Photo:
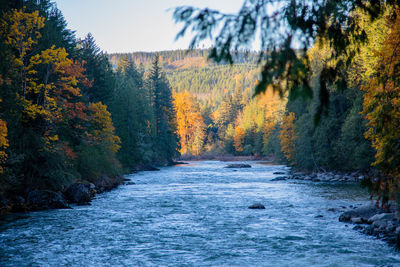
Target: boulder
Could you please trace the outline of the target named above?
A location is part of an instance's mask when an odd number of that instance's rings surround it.
[[[159,171],[161,170],[151,165],[147,165],[145,166],[144,166],[142,170],[145,171]]]
[[[79,183],[75,183],[68,187],[69,188],[65,191],[65,195],[67,199],[70,203],[77,203],[81,204],[83,203],[87,203],[91,201],[92,192],[91,191],[91,185],[89,184]]]
[[[388,223],[387,220],[377,220],[373,222],[372,225],[373,228],[377,228],[379,230],[383,230],[387,227]]]
[[[376,221],[383,220],[392,220],[394,218],[394,214],[392,213],[379,213],[381,214],[377,214],[373,216],[368,219],[368,223],[372,224],[373,223]]]
[[[135,169],[138,171],[159,171],[161,170],[156,167],[150,164],[144,164],[139,166]]]
[[[226,166],[224,167],[226,168],[251,168],[251,165],[247,164],[230,164]]]
[[[32,210],[58,209],[61,209],[70,208],[61,193],[45,190],[35,190],[30,192],[29,193],[27,199],[27,206]]]
[[[352,217],[351,220],[352,223],[356,224],[360,224],[364,223],[364,220],[362,218],[358,217]]]
[[[270,180],[273,181],[282,181],[287,179],[289,177],[285,176],[279,176]]]
[[[342,213],[339,218],[339,221],[343,222],[347,222],[351,221],[352,218],[360,218],[365,221],[368,221],[368,219],[376,214],[384,212],[382,210],[378,209],[374,206],[364,206],[359,208],[358,208]]]
[[[365,229],[365,227],[360,225],[357,225],[353,227],[353,230],[356,230],[361,231]]]
[[[253,204],[247,208],[251,209],[265,209],[265,206],[260,203],[255,203]]]
[[[272,173],[275,175],[282,175],[287,173],[281,171],[277,171]]]
[[[397,226],[395,230],[395,234],[398,235],[400,235],[400,226]]]
[[[101,193],[105,191],[109,191],[115,188],[119,185],[124,183],[123,177],[121,176],[109,177],[111,176],[101,176],[103,177],[99,177],[95,182],[95,185],[96,193]]]

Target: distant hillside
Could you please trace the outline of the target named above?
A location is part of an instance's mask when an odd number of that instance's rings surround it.
[[[154,52],[143,52],[121,53],[117,53],[109,54],[109,58],[111,63],[116,66],[119,58],[126,56],[130,61],[134,62],[137,66],[141,66],[146,69],[149,69],[151,65],[153,59],[156,54],[160,55],[160,60],[165,71],[171,71],[192,68],[198,68],[208,66],[214,66],[217,65],[207,59],[209,54],[209,49],[197,49],[195,50],[177,50]],[[247,56],[244,52],[240,52],[234,56],[235,63],[242,64],[254,64],[257,59],[257,53],[248,53]]]
[[[121,57],[126,57],[137,66],[146,70],[150,68],[153,58],[157,53],[160,57],[160,62],[174,92],[182,92],[187,91],[196,96],[199,101],[215,110],[226,96],[232,94],[235,90],[239,90],[243,92],[249,97],[251,96],[258,77],[257,67],[255,63],[257,54],[251,53],[246,56],[245,53],[240,53],[235,56],[235,65],[223,64],[216,64],[208,60],[209,50],[175,50],[173,51],[149,52],[119,53],[110,54],[109,57],[112,64],[116,67]]]
[[[237,64],[232,66],[228,65],[216,66],[209,66],[201,68],[191,68],[167,72],[166,73],[172,87],[175,92],[182,92],[187,91],[196,96],[199,100],[199,101],[212,107],[212,109],[218,107],[222,100],[227,96],[238,90],[247,95],[247,98],[250,98],[257,81],[258,73],[256,66],[247,64]]]

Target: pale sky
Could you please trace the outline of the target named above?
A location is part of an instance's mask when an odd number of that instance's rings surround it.
[[[62,12],[68,24],[68,28],[75,31],[77,37],[84,37],[89,31],[93,35],[101,49],[109,53],[118,52],[149,51],[154,51],[180,49],[184,49],[188,48],[190,41],[190,36],[174,41],[175,37],[181,28],[173,22],[172,15],[174,7],[185,5],[200,7],[207,7],[229,13],[236,13],[241,7],[243,0],[55,0],[57,6]]]

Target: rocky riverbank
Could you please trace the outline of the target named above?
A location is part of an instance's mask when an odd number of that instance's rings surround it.
[[[104,176],[98,179],[97,179],[95,183],[81,182],[77,182],[72,184],[64,190],[55,192],[55,191],[37,189],[28,191],[26,194],[17,195],[17,194],[0,195],[0,214],[34,211],[52,209],[69,209],[71,204],[88,205],[96,195],[105,191],[109,191],[124,183],[126,179],[121,176],[112,177]]]
[[[131,184],[135,183],[122,176],[108,177],[110,176],[104,176],[99,178],[93,183],[82,181],[74,183],[62,191],[57,192],[48,190],[30,190],[24,194],[0,194],[0,215],[9,213],[35,211],[39,210],[56,209],[71,209],[70,204],[86,205],[90,205],[91,200],[98,194],[103,192],[112,190],[122,184]],[[155,164],[144,164],[138,165],[131,169],[131,173],[136,173],[142,171],[160,171],[156,166],[172,166],[187,163],[175,161],[167,161],[165,162],[159,162]]]
[[[339,221],[354,225],[353,229],[368,235],[374,236],[389,243],[400,249],[400,213],[393,208],[395,206],[393,203],[392,207],[385,210],[374,206],[367,206],[355,207],[351,206],[347,208],[343,207],[336,209],[332,209],[332,211],[340,211],[342,212],[339,218]],[[297,180],[319,182],[354,183],[360,183],[365,178],[365,174],[358,172],[345,173],[341,172],[317,172],[309,173],[288,171],[286,172],[275,172],[274,174],[279,176],[273,179],[273,181],[290,180]]]
[[[299,180],[319,182],[331,182],[352,183],[357,183],[362,181],[365,177],[365,175],[359,172],[343,173],[345,172],[312,172],[308,173],[302,172],[293,172],[290,171],[286,172],[275,172],[274,174],[279,176],[273,179],[273,181],[286,180]]]
[[[353,229],[361,232],[368,235],[374,236],[387,242],[392,245],[394,245],[400,248],[400,217],[398,212],[394,209],[381,209],[374,206],[362,206],[364,207],[355,208],[351,210],[345,212],[340,215],[339,221],[347,223],[354,225]]]

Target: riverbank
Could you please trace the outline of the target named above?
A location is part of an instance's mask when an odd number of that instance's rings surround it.
[[[82,181],[76,182],[61,191],[53,191],[45,189],[36,189],[27,191],[25,194],[11,194],[13,193],[0,194],[0,215],[12,213],[54,209],[71,209],[70,204],[89,205],[91,201],[96,195],[113,189],[124,183],[127,180],[122,176],[114,176],[116,177],[102,176],[93,183]]]
[[[23,193],[8,192],[0,193],[0,215],[15,213],[54,209],[71,209],[70,204],[86,205],[90,205],[91,200],[98,194],[112,190],[123,184],[131,184],[135,183],[123,175],[111,177],[109,176],[101,176],[92,183],[84,180],[78,181],[59,191],[54,191],[47,189],[37,189],[27,190]],[[187,163],[184,162],[171,160],[173,161],[168,161],[153,163],[139,164],[133,167],[129,173],[129,174],[142,172],[145,171],[160,171],[159,167],[173,166]]]
[[[28,190],[24,193],[7,192],[2,194],[0,192],[0,215],[22,212],[26,212],[53,209],[71,209],[70,204],[86,205],[90,205],[91,200],[98,194],[108,191],[110,191],[125,183],[134,183],[123,175],[119,176],[101,176],[92,183],[85,181],[78,181],[59,191],[53,191],[46,189],[38,189]],[[130,173],[137,173],[143,171],[160,171],[158,167],[178,165],[179,164],[185,164],[182,162],[170,161],[165,163],[151,164],[143,164],[135,166]]]
[[[395,202],[390,207],[386,209],[378,208],[374,205],[364,206],[359,207],[349,206],[346,211],[342,210],[338,207],[337,209],[332,209],[332,211],[341,211],[338,221],[354,225],[353,229],[367,235],[373,236],[395,246],[400,250],[400,213],[395,208]],[[343,172],[312,172],[308,173],[302,172],[290,172],[276,172],[275,175],[282,175],[273,179],[274,181],[285,180],[296,180],[316,182],[330,182],[346,184],[347,183],[361,183],[369,175],[358,171],[349,173]]]
[[[276,177],[282,179],[282,180],[286,179],[291,180],[301,180],[317,182],[329,182],[352,183],[358,183],[362,181],[366,176],[366,175],[358,171],[352,172],[337,172],[331,171],[329,172],[296,172],[280,173],[276,173],[284,176]]]
[[[370,235],[387,242],[391,245],[393,245],[400,249],[400,219],[399,214],[394,208],[382,209],[372,205],[370,206],[364,206],[347,211],[342,213],[339,218],[339,221],[347,223],[354,225],[353,229],[358,231],[364,234]]]

